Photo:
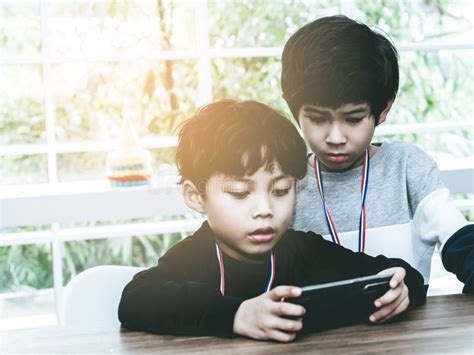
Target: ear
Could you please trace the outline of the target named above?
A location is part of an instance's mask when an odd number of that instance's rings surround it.
[[[183,182],[182,191],[183,198],[187,206],[195,211],[200,213],[205,214],[203,206],[203,196],[194,184],[191,181],[187,180]]]
[[[379,124],[383,123],[386,119],[389,112],[391,108],[393,103],[393,99],[392,99],[388,101],[387,100],[387,104],[385,108],[380,114],[378,124]]]

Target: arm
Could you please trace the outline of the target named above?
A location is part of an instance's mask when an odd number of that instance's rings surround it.
[[[181,253],[174,248],[162,258],[158,266],[140,273],[124,289],[119,308],[119,319],[127,329],[146,331],[159,334],[232,336],[236,334],[262,340],[270,339],[285,342],[292,341],[302,326],[301,319],[289,319],[285,317],[301,317],[304,313],[304,307],[280,301],[285,298],[298,296],[301,292],[299,288],[288,286],[279,286],[267,293],[251,299],[245,300],[221,295],[219,290],[214,289],[205,283],[185,280],[198,279],[192,272],[200,268],[188,260],[178,257]],[[186,260],[185,264],[192,266],[183,268],[183,264],[176,261]]]
[[[174,247],[160,259],[158,266],[144,271],[136,275],[123,291],[119,307],[119,319],[127,329],[145,331],[160,334],[173,334],[231,336],[233,332],[233,324],[234,316],[243,299],[240,299],[221,295],[219,290],[204,282],[200,282],[198,273],[202,265],[198,265],[194,256],[200,252],[191,240],[180,243]]]
[[[443,264],[448,271],[455,273],[460,281],[464,283],[463,293],[467,293],[474,294],[474,225],[470,224],[460,229],[452,236],[447,240],[441,252]]]
[[[416,147],[407,161],[407,182],[409,199],[413,213],[413,226],[421,240],[428,245],[438,244],[442,253],[443,264],[446,269],[456,274],[457,278],[465,283],[464,292],[474,292],[472,283],[474,270],[474,245],[472,227],[466,227],[466,220],[453,201],[449,191],[440,180],[439,171],[435,162],[426,154]]]
[[[447,271],[454,273],[461,282],[465,283],[464,292],[474,292],[473,288],[474,268],[474,225],[468,225],[464,217],[454,203],[447,189],[443,189],[435,191],[424,198],[418,206],[413,219],[413,224],[422,240],[429,243],[441,245],[440,248],[443,264]]]

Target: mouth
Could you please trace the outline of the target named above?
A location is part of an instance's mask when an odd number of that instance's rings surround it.
[[[332,163],[336,163],[337,164],[342,163],[348,160],[349,156],[348,154],[327,154],[327,160]]]
[[[255,230],[249,234],[249,238],[252,242],[259,243],[265,243],[270,241],[274,238],[275,234],[275,230],[273,228],[269,227],[265,227],[263,228],[259,228]]]

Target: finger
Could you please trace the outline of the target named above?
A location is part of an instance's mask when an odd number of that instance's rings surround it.
[[[269,330],[267,334],[268,339],[272,339],[281,342],[289,342],[295,339],[296,335],[296,333],[290,333],[277,330]]]
[[[304,323],[300,320],[294,320],[283,318],[278,318],[275,322],[272,328],[278,330],[286,332],[296,332],[302,329]]]
[[[401,299],[398,299],[394,302],[381,308],[377,311],[372,314],[369,318],[371,322],[376,322],[382,319],[393,312],[400,303],[402,302],[403,298],[399,298]]]
[[[405,298],[403,298],[401,302],[399,304],[393,311],[382,318],[379,319],[375,322],[379,323],[384,322],[390,319],[403,312],[408,308],[409,302],[409,298],[407,297]]]
[[[402,302],[406,297],[402,294],[400,294],[400,296],[390,303],[381,308],[370,316],[370,321],[375,322],[380,320],[392,313]]]
[[[404,280],[406,273],[405,269],[400,267],[397,267],[390,281],[390,286],[391,288],[395,288]]]
[[[303,306],[284,302],[274,302],[271,311],[274,314],[278,316],[282,316],[301,317],[305,314],[305,309]]]
[[[271,330],[277,330],[287,332],[296,332],[302,329],[303,325],[302,320],[296,319],[290,319],[282,317],[274,316],[270,316],[265,319],[261,326],[263,331],[267,332]]]
[[[409,303],[408,289],[405,285],[402,292],[402,293],[397,301],[393,303],[396,306],[391,308],[393,308],[393,311],[381,318],[379,318],[379,321],[384,321],[402,312],[408,307]]]
[[[281,301],[282,298],[288,298],[297,297],[302,294],[301,293],[301,288],[292,286],[278,286],[272,290],[268,293],[269,297],[274,301]]]
[[[388,291],[382,296],[379,298],[375,300],[374,305],[378,308],[388,305],[401,295],[403,290],[404,284],[402,283],[397,287]]]
[[[396,267],[391,268],[385,269],[377,273],[377,275],[379,275],[390,276],[394,274],[396,270]]]
[[[383,318],[379,320],[379,322],[383,322],[388,320],[398,315],[403,312],[407,309],[409,304],[409,300],[408,297],[406,298],[404,298],[400,304],[389,314]]]

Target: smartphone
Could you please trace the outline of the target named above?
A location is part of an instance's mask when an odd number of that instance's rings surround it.
[[[307,310],[303,319],[303,331],[313,330],[328,329],[339,326],[368,321],[369,316],[377,309],[374,304],[375,300],[387,292],[390,288],[389,283],[391,279],[392,275],[373,275],[369,276],[329,283],[302,287],[302,293],[299,297],[286,299],[285,301],[301,305]]]

